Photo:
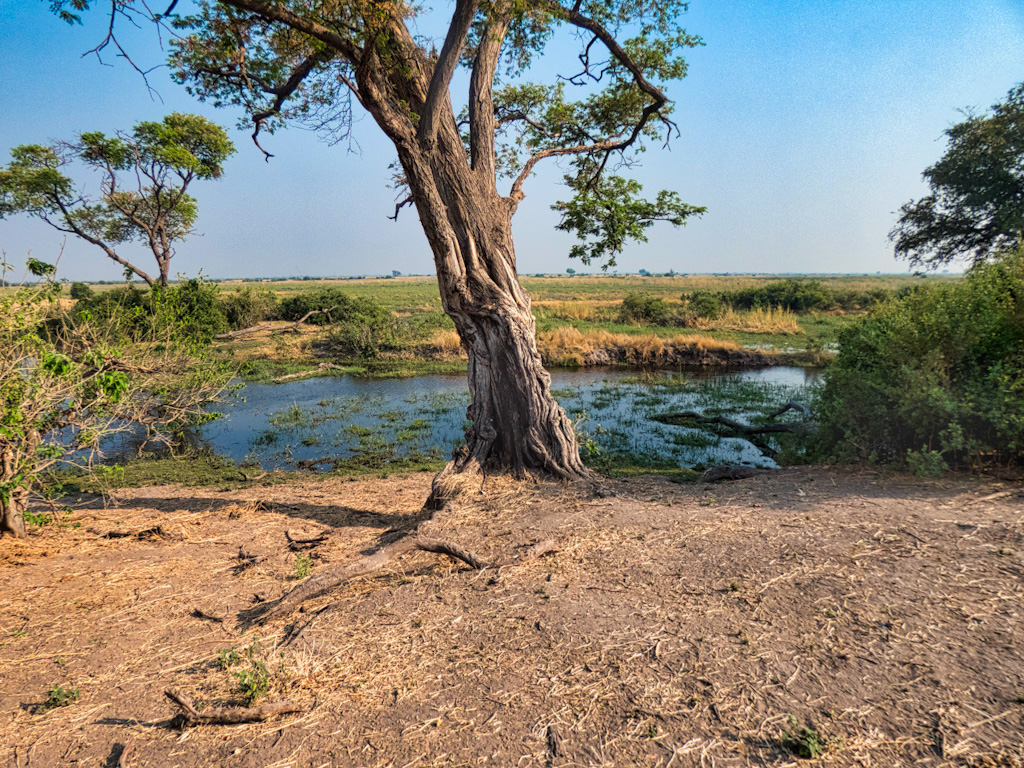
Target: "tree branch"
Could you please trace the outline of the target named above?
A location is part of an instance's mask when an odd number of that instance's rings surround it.
[[[590,31],[631,74],[635,85],[652,100],[644,109],[629,136],[623,139],[613,137],[593,144],[545,149],[533,155],[525,164],[522,171],[513,183],[509,196],[514,209],[525,196],[521,188],[538,161],[549,157],[596,152],[605,152],[605,157],[598,170],[598,175],[603,171],[609,155],[613,152],[623,150],[637,141],[650,119],[668,103],[668,99],[662,91],[647,80],[640,67],[619,44],[613,35],[597,22],[578,12],[579,3],[570,9],[554,3],[541,0],[540,7],[566,20],[572,25]],[[660,115],[662,120],[671,126],[671,121]],[[588,56],[593,40],[587,45]]]
[[[279,22],[295,30],[308,35],[332,47],[354,64],[358,64],[363,52],[349,40],[325,26],[309,19],[298,15],[290,10],[273,3],[262,0],[222,0],[226,5],[254,13],[265,19]]]
[[[254,126],[254,130],[251,137],[255,145],[264,155],[267,162],[273,155],[262,148],[258,140],[258,135],[266,120],[278,114],[286,100],[300,87],[303,81],[313,70],[318,64],[326,62],[330,57],[321,52],[317,52],[307,58],[292,71],[287,81],[280,86],[264,89],[276,97],[269,109],[253,114],[252,118]]]
[[[98,238],[94,237],[75,225],[65,204],[59,197],[55,195],[54,200],[61,210],[67,228],[61,227],[45,217],[41,217],[44,221],[60,231],[72,233],[102,249],[110,259],[130,270],[152,287],[154,283],[153,279],[146,273],[121,257],[103,241]]]
[[[449,96],[449,87],[470,27],[479,5],[479,0],[457,0],[456,6],[450,26],[432,74],[419,125],[418,138],[425,148],[430,149],[435,141],[438,121]]]
[[[494,178],[496,164],[495,153],[495,141],[496,125],[493,101],[493,90],[495,74],[504,38],[509,26],[509,18],[502,18],[487,25],[483,31],[474,62],[471,77],[468,108],[470,123],[470,145],[471,167],[489,178]]]

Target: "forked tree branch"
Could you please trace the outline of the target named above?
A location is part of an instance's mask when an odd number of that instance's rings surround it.
[[[354,65],[358,64],[363,54],[361,50],[349,40],[325,26],[295,13],[287,8],[262,0],[223,0],[224,4],[239,9],[249,11],[265,19],[278,22],[321,41],[336,50]]]
[[[457,0],[455,11],[431,78],[419,125],[419,140],[427,150],[433,146],[436,135],[438,121],[449,98],[449,87],[464,46],[466,38],[479,4],[479,0]]]
[[[258,135],[268,119],[279,114],[286,100],[299,88],[306,77],[313,71],[316,66],[329,60],[331,56],[318,52],[308,57],[292,70],[288,79],[282,85],[263,89],[275,97],[274,101],[268,109],[252,114],[252,120],[255,127],[251,137],[255,145],[263,154],[267,163],[273,155],[265,150],[259,143]]]
[[[493,100],[494,80],[502,45],[509,26],[509,21],[507,17],[494,21],[486,26],[482,33],[471,75],[468,110],[470,122],[470,145],[471,167],[487,178],[493,178],[495,173],[495,145],[496,125]]]
[[[538,6],[566,20],[574,26],[587,30],[605,45],[611,55],[631,73],[635,85],[651,98],[651,102],[645,107],[629,136],[623,139],[614,137],[587,145],[549,148],[536,153],[525,163],[521,172],[513,183],[509,195],[513,210],[525,196],[522,190],[523,185],[539,161],[551,157],[603,152],[605,156],[598,171],[602,172],[611,153],[625,149],[637,141],[649,121],[668,103],[668,99],[660,89],[648,81],[640,67],[615,39],[614,35],[597,22],[579,13],[579,2],[570,9],[546,0],[542,0]],[[672,125],[668,118],[661,116],[662,121]],[[586,50],[593,44],[593,39]]]

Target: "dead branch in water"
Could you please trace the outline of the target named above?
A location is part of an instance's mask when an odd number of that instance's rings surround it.
[[[191,698],[174,689],[164,691],[166,697],[181,709],[181,716],[190,724],[235,724],[264,721],[278,715],[303,712],[302,708],[289,702],[281,702],[253,707],[236,707],[208,708],[201,711],[197,710]]]
[[[651,419],[670,424],[676,421],[691,420],[703,424],[718,424],[743,434],[753,435],[775,433],[787,433],[795,431],[795,428],[805,423],[753,425],[746,424],[725,416],[708,416],[692,411],[685,411],[665,414],[658,414],[650,417]]]

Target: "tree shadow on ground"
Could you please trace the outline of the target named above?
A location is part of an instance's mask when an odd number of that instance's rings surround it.
[[[172,498],[150,497],[134,498],[111,506],[115,508],[119,506],[150,509],[166,513],[185,512],[202,513],[221,510],[231,507],[243,507],[247,504],[256,504],[256,513],[283,514],[296,519],[310,521],[333,528],[360,527],[383,529],[407,528],[425,517],[424,513],[408,514],[395,514],[364,509],[343,505],[323,505],[304,503],[282,503],[270,501],[249,502],[237,499],[196,496],[187,498]]]

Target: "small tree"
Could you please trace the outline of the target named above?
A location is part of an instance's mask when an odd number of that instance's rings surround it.
[[[889,234],[897,254],[915,266],[933,269],[957,259],[969,259],[976,264],[1024,241],[1024,86],[1023,82],[1010,91],[1005,101],[995,104],[987,115],[974,115],[946,130],[949,144],[943,157],[922,174],[931,191],[928,195],[901,207],[898,223]]]
[[[130,345],[90,324],[70,322],[59,305],[61,287],[53,281],[54,267],[34,259],[29,261],[29,271],[43,280],[0,293],[0,531],[24,537],[26,503],[30,493],[40,485],[42,473],[60,463],[85,466],[100,454],[101,440],[117,432],[143,430],[149,439],[167,440],[169,434],[202,417],[201,405],[216,396],[226,382],[226,375],[200,361],[189,348],[160,337]],[[9,270],[7,263],[0,263],[4,276]]]
[[[224,129],[200,116],[174,113],[157,122],[140,122],[130,134],[119,133],[113,138],[96,131],[82,134],[77,142],[14,147],[10,164],[0,169],[0,218],[17,213],[31,214],[61,231],[73,234],[100,248],[111,259],[149,284],[167,287],[175,243],[192,234],[198,211],[195,199],[186,191],[194,181],[221,177],[223,163],[235,150]],[[78,160],[101,175],[101,194],[96,200],[79,191],[63,169]],[[135,240],[148,246],[158,264],[157,278],[120,256],[115,247]]]

